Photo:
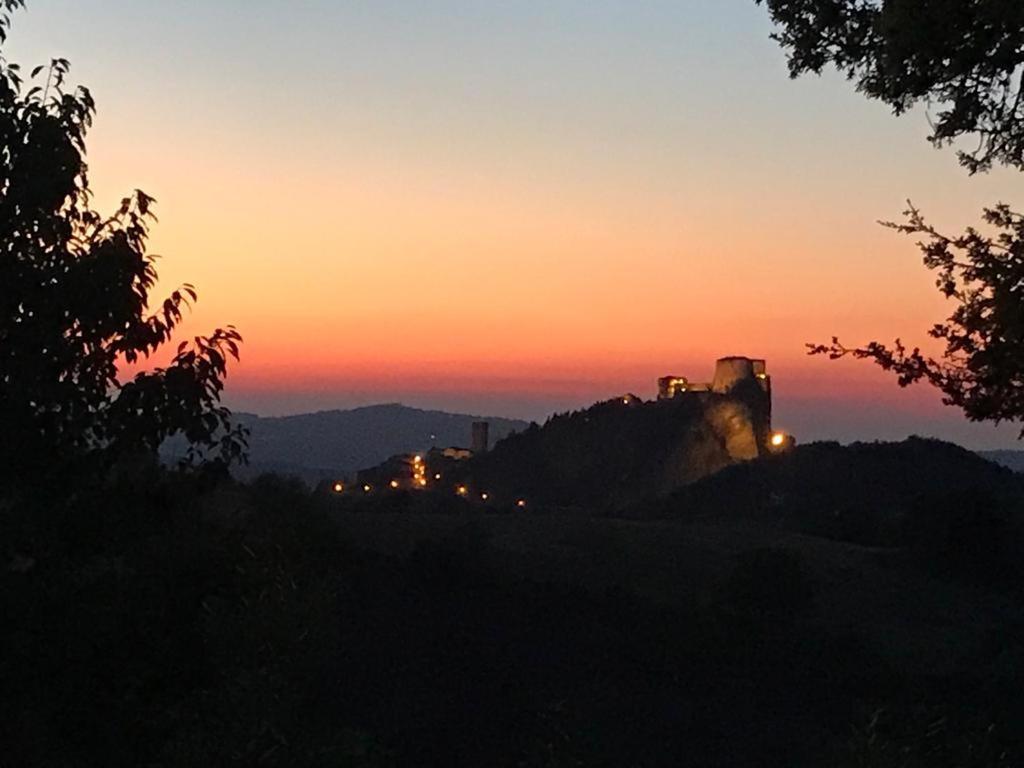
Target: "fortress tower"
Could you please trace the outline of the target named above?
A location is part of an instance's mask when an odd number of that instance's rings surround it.
[[[753,363],[751,359],[743,357],[728,357],[717,360],[712,385],[712,391],[721,394],[726,394],[743,380],[754,380]]]
[[[758,382],[763,390],[770,391],[770,380],[767,374],[765,360],[733,356],[719,359],[716,363],[716,367],[711,389],[714,393],[725,394],[731,391],[743,382]]]
[[[487,452],[489,447],[489,422],[485,421],[477,421],[472,423],[472,436],[471,449],[474,455]]]
[[[700,397],[729,396],[746,404],[750,411],[757,444],[763,448],[767,448],[771,435],[771,379],[767,373],[766,360],[739,356],[729,356],[717,360],[713,379],[710,384],[694,383],[681,376],[672,376],[659,379],[659,399],[672,399],[680,397]]]

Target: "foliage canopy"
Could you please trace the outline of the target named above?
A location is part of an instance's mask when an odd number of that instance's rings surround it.
[[[830,345],[808,344],[811,354],[824,354],[836,359],[849,355],[859,359],[868,359],[897,375],[901,387],[924,380],[942,391],[944,403],[959,407],[970,420],[1017,421],[1024,419],[1024,228],[1024,217],[1004,205],[984,211],[984,219],[996,232],[990,236],[970,227],[961,235],[952,237],[941,234],[912,205],[906,214],[906,223],[887,225],[900,232],[924,238],[920,244],[926,266],[937,273],[936,285],[942,294],[956,303],[953,312],[944,322],[934,325],[928,334],[945,345],[939,359],[924,354],[919,348],[908,349],[898,338],[891,347],[875,341],[861,348],[846,348],[834,336]]]
[[[765,3],[780,30],[774,37],[788,50],[790,73],[795,77],[809,72],[818,73],[831,63],[869,97],[884,101],[899,115],[921,101],[933,107],[931,142],[940,147],[969,136],[978,139],[976,149],[958,151],[961,163],[973,173],[1000,163],[1024,169],[1024,4],[1017,0],[756,0]]]
[[[868,96],[886,102],[898,115],[920,101],[933,106],[931,142],[940,147],[972,135],[979,141],[974,151],[959,150],[960,162],[973,174],[997,163],[1024,170],[1024,3],[1013,0],[755,0],[766,5],[779,30],[774,36],[788,51],[791,76],[820,72],[831,63]],[[867,359],[896,374],[901,387],[923,380],[940,389],[945,403],[960,407],[970,420],[1024,421],[1024,218],[1003,204],[984,211],[984,220],[995,232],[990,237],[971,227],[955,238],[938,233],[912,205],[904,223],[887,225],[906,234],[920,236],[925,267],[936,272],[939,291],[956,304],[951,315],[928,332],[946,347],[937,359],[897,341],[891,346],[875,341],[861,347],[847,348],[834,336],[830,344],[809,344],[810,354]]]
[[[231,424],[229,412],[219,403],[229,356],[237,358],[240,335],[230,326],[180,344],[168,365],[121,381],[117,365],[147,359],[168,342],[197,292],[186,284],[158,304],[152,295],[156,280],[155,257],[145,252],[154,199],[136,189],[109,217],[92,209],[84,143],[96,109],[88,89],[67,87],[68,61],[59,58],[24,77],[19,66],[0,57],[0,420],[6,432],[0,446],[0,471],[15,479],[46,468],[65,470],[87,456],[107,460],[142,452],[155,452],[166,437],[182,432],[192,446],[189,459],[210,457],[227,462],[243,456],[246,435]],[[5,41],[11,13],[23,0],[0,0],[0,42]]]

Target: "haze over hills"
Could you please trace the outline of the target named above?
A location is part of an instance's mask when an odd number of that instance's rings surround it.
[[[422,410],[395,403],[362,407],[349,410],[336,410],[273,418],[241,413],[234,416],[250,429],[250,465],[243,473],[248,476],[266,471],[274,471],[298,476],[310,482],[329,476],[343,476],[378,463],[397,453],[425,450],[432,446],[469,446],[472,422],[480,420],[489,421],[492,444],[514,431],[523,431],[529,426],[528,422],[503,418]]]
[[[1001,465],[1018,472],[1024,472],[1024,450],[1012,450],[1003,449],[999,450],[992,450],[978,451],[979,454],[990,461]]]

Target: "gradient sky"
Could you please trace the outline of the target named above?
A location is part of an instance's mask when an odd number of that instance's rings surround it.
[[[708,379],[715,358],[729,353],[766,357],[776,386],[776,423],[804,439],[900,438],[911,433],[949,437],[972,447],[1016,446],[1016,429],[967,424],[926,389],[904,390],[865,363],[806,358],[802,344],[838,335],[850,343],[899,337],[914,344],[948,312],[911,241],[879,227],[876,220],[898,218],[908,197],[947,230],[976,222],[982,205],[1024,199],[1021,175],[1004,170],[970,179],[949,152],[930,148],[924,112],[897,119],[832,74],[790,82],[765,11],[751,0],[344,1],[340,0],[29,0],[29,11],[17,13],[6,54],[26,67],[58,55],[71,59],[73,80],[90,86],[100,108],[88,156],[98,205],[109,207],[136,186],[159,199],[153,241],[164,289],[189,280],[201,290],[190,332],[234,322],[244,334],[243,362],[229,377],[227,404],[269,415],[387,401],[533,418],[628,391],[653,397],[656,377],[670,372]]]

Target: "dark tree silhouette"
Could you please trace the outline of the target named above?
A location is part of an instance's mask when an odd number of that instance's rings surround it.
[[[830,63],[846,75],[865,95],[885,101],[898,115],[922,100],[933,107],[931,143],[941,147],[973,134],[978,140],[977,149],[957,153],[970,173],[987,170],[995,163],[1024,169],[1024,2],[1013,0],[755,0],[766,5],[780,31],[773,36],[788,50],[791,76],[820,72]],[[830,344],[808,344],[810,354],[867,359],[896,374],[901,387],[924,380],[942,391],[944,403],[960,407],[971,420],[1024,421],[1024,219],[1003,204],[984,211],[984,222],[996,231],[990,237],[972,228],[956,238],[939,234],[912,205],[903,224],[886,224],[900,232],[920,236],[925,267],[938,273],[937,286],[944,296],[957,304],[951,315],[928,333],[946,346],[938,360],[917,348],[909,349],[898,339],[890,346],[877,342],[849,349],[834,336]]]
[[[1024,3],[1014,0],[756,0],[767,5],[774,22],[782,29],[774,36],[788,51],[791,76],[820,72],[831,63],[868,96],[884,101],[899,115],[920,101],[933,106],[931,143],[941,147],[968,136],[978,140],[975,150],[958,152],[962,164],[973,173],[1000,163],[1024,169]]]
[[[231,425],[229,413],[219,402],[229,356],[238,358],[239,333],[231,326],[180,344],[168,365],[121,382],[117,365],[149,357],[169,341],[187,306],[197,297],[194,288],[186,284],[157,305],[150,296],[157,277],[153,257],[145,252],[153,198],[135,190],[110,217],[94,212],[84,156],[86,135],[94,114],[94,101],[86,88],[67,89],[68,62],[62,58],[32,70],[26,81],[17,65],[0,57],[0,425],[0,478],[14,479],[83,465],[85,457],[106,461],[137,452],[155,452],[165,437],[182,432],[192,447],[188,458],[228,462],[243,456],[246,434]],[[0,0],[0,44],[5,40],[12,11],[24,5],[23,0]]]
[[[912,205],[906,213],[906,223],[886,225],[901,232],[922,237],[921,246],[926,266],[937,273],[936,285],[944,296],[957,304],[949,319],[932,327],[928,335],[946,345],[940,360],[924,355],[919,348],[908,350],[898,338],[892,347],[875,342],[859,348],[846,348],[834,336],[830,345],[808,344],[811,354],[825,354],[834,360],[846,356],[872,360],[884,369],[896,373],[901,387],[923,380],[941,390],[945,404],[960,407],[971,420],[1024,421],[1024,223],[1024,217],[1003,205],[984,211],[985,221],[996,230],[992,237],[971,228],[957,237],[948,237],[935,230]]]

